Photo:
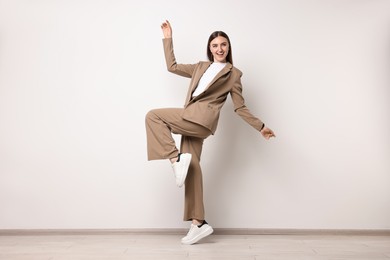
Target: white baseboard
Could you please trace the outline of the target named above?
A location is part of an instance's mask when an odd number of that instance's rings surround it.
[[[214,228],[214,235],[352,235],[385,236],[390,236],[390,229],[270,229],[248,228]],[[176,235],[182,235],[189,231],[187,229],[171,228],[162,229],[160,228],[147,228],[143,229],[0,229],[0,236],[24,235],[28,236],[29,235],[107,235],[112,234],[112,235],[140,234],[153,234]]]

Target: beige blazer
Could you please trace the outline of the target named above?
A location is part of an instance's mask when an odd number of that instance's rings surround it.
[[[172,38],[164,38],[163,41],[166,63],[168,71],[186,77],[191,78],[191,80],[182,115],[183,119],[199,124],[207,128],[214,134],[217,128],[221,108],[224,104],[229,93],[232,99],[234,106],[234,111],[250,125],[259,131],[261,130],[263,123],[260,119],[251,114],[245,103],[242,93],[242,89],[241,80],[242,72],[229,63],[216,76],[203,92],[192,99],[192,94],[197,86],[200,79],[212,62],[200,62],[196,64],[177,64],[174,53]]]

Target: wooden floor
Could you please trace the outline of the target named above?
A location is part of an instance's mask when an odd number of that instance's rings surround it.
[[[376,260],[390,260],[390,236],[321,235],[212,235],[200,243],[190,246],[180,244],[181,235],[145,234],[107,234],[47,235],[0,235],[0,260],[20,260],[24,259],[33,260],[92,260],[107,259],[112,260],[133,259],[137,260],[148,259],[156,260],[161,259],[173,260],[178,259],[222,259],[227,260],[231,259],[272,260],[300,259],[311,260],[349,260],[353,259]]]

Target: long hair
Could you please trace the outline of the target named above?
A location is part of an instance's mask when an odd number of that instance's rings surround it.
[[[232,48],[229,37],[228,36],[225,32],[221,31],[214,31],[210,36],[207,45],[207,54],[209,61],[214,61],[214,58],[210,50],[210,45],[211,41],[215,39],[216,37],[221,36],[227,39],[229,45],[229,49],[228,54],[226,57],[226,61],[232,64],[233,64],[232,53]]]

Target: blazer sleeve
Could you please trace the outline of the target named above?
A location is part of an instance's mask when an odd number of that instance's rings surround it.
[[[235,82],[231,92],[230,92],[234,107],[234,111],[244,120],[250,125],[256,129],[256,130],[261,131],[262,128],[264,124],[261,120],[253,115],[247,107],[246,107],[244,98],[242,94],[242,89],[241,78],[242,74],[241,71],[239,76]]]
[[[190,78],[192,78],[194,72],[197,65],[198,64],[177,64],[174,53],[173,46],[173,42],[172,38],[163,38],[164,53],[165,55],[166,64],[168,71],[178,75]]]

